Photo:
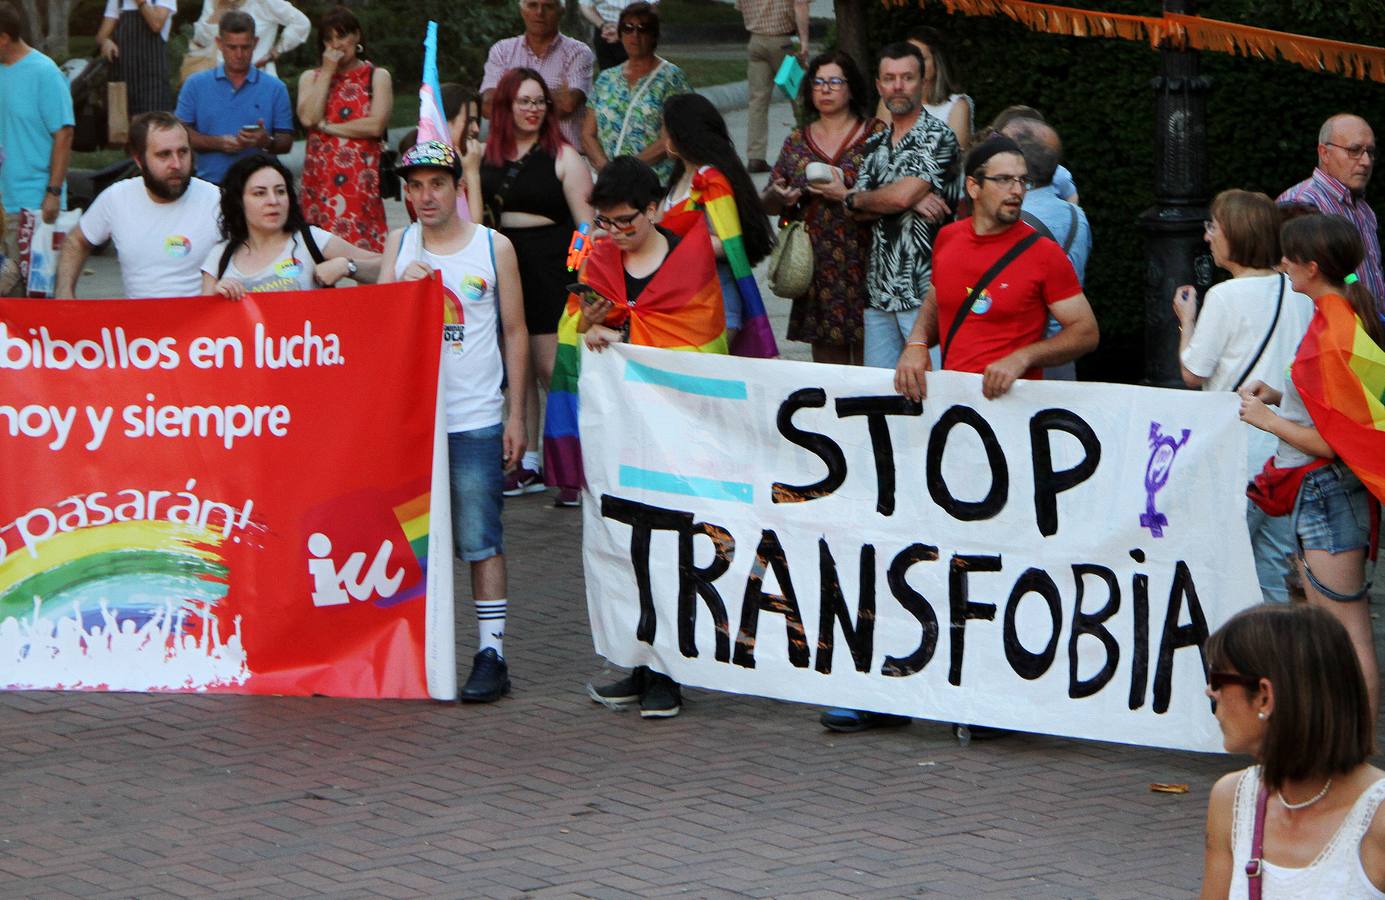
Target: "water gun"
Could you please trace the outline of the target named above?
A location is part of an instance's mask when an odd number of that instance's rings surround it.
[[[590,225],[584,222],[574,232],[568,250],[566,267],[569,272],[578,271],[584,263],[591,250],[592,242],[588,236]]]

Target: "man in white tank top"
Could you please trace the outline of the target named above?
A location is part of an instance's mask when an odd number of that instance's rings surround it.
[[[469,563],[480,637],[472,671],[459,696],[466,702],[493,702],[511,689],[503,643],[508,600],[501,519],[503,472],[519,462],[525,449],[524,396],[529,377],[528,340],[517,260],[511,243],[499,233],[456,216],[461,163],[453,147],[439,142],[422,142],[405,153],[397,168],[406,181],[407,196],[418,215],[418,223],[390,234],[382,260],[380,282],[418,280],[439,274],[444,288],[445,310],[441,326],[443,378],[448,436],[454,549],[457,557]],[[511,402],[508,418],[504,413],[502,382],[508,372]]]

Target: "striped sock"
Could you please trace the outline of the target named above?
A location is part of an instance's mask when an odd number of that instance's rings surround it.
[[[478,652],[493,648],[499,656],[504,657],[503,644],[508,599],[503,598],[493,601],[475,601],[479,634],[479,643]]]

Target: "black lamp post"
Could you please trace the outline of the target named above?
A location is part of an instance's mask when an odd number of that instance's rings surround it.
[[[1156,96],[1155,173],[1156,204],[1141,215],[1139,222],[1145,235],[1147,262],[1145,290],[1145,383],[1155,386],[1182,387],[1178,356],[1178,326],[1170,303],[1176,286],[1193,283],[1201,296],[1213,281],[1213,264],[1203,237],[1203,222],[1207,217],[1208,190],[1205,99],[1211,80],[1201,75],[1199,52],[1165,45],[1160,50],[1160,74],[1151,82]],[[1195,14],[1196,0],[1163,0],[1166,13]]]

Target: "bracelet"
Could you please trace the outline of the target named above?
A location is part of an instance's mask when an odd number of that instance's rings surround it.
[[[926,341],[918,340],[908,340],[905,344],[906,347],[913,346],[920,346],[927,350],[929,346]]]

